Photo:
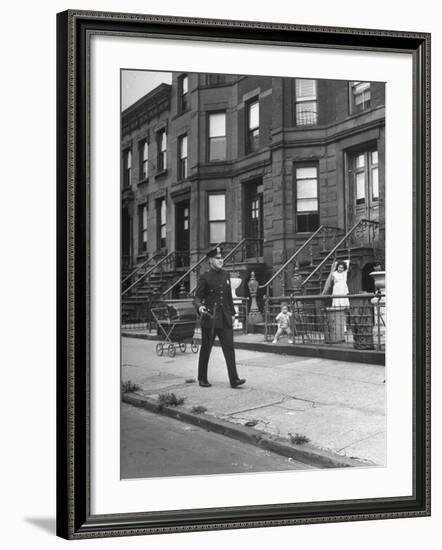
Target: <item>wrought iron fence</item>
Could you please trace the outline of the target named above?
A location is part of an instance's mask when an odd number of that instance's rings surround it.
[[[337,296],[323,295],[266,297],[264,311],[265,341],[273,341],[278,327],[276,317],[281,310],[281,304],[286,303],[290,314],[290,333],[286,335],[287,339],[293,340],[293,344],[299,344],[315,346],[336,346],[349,347],[361,350],[385,350],[385,311],[386,307],[384,294],[375,294],[363,293],[359,294]],[[347,300],[347,305],[334,305],[338,299]]]
[[[152,334],[157,332],[157,324],[151,312],[152,308],[158,308],[166,303],[170,305],[179,303],[192,302],[192,299],[163,300],[158,294],[142,304],[137,304],[137,307],[132,310],[129,315],[124,315],[124,308],[122,312],[121,323],[122,330],[138,330],[147,331],[147,333]],[[235,332],[247,334],[248,330],[248,303],[249,299],[246,297],[237,297],[234,301],[236,312],[234,327]],[[195,337],[199,338],[201,334],[200,329],[199,318],[196,323],[195,332]]]

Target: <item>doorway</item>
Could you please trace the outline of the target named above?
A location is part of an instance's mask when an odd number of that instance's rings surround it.
[[[263,256],[263,202],[262,183],[260,180],[245,184],[244,194],[245,200],[245,218],[244,237],[252,240],[246,244],[246,258],[255,258]]]
[[[176,203],[175,208],[175,250],[180,253],[177,257],[177,267],[189,267],[190,251],[190,200],[185,200]]]

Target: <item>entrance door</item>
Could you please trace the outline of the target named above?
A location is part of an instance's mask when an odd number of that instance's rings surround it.
[[[263,253],[263,247],[262,243],[263,235],[263,196],[260,182],[247,184],[245,190],[245,237],[252,239],[246,246],[246,258],[261,257]]]
[[[348,194],[349,204],[349,229],[359,221],[363,219],[374,221],[379,221],[379,175],[378,152],[374,147],[363,151],[358,152],[349,156],[348,176],[349,188]],[[372,228],[368,227],[363,227],[360,231],[356,230],[355,237],[360,245],[366,244],[370,239]]]
[[[121,262],[123,273],[128,270],[132,267],[132,219],[130,215],[127,207],[123,207],[122,210],[121,237],[121,253],[122,255]]]
[[[189,265],[190,247],[190,200],[185,201],[181,201],[177,203],[175,209],[176,215],[175,224],[176,228],[175,249],[184,254],[179,254],[177,260],[177,267],[186,267]]]
[[[375,221],[379,221],[379,183],[378,152],[375,148],[349,156],[349,196],[352,209],[352,226],[361,219],[366,219]]]

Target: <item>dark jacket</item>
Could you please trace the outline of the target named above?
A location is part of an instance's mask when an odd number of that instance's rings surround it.
[[[232,316],[235,315],[235,311],[232,296],[229,272],[222,270],[217,271],[212,269],[199,277],[195,294],[194,304],[197,310],[203,305],[209,310],[210,315],[201,315],[201,327],[206,328],[220,328],[224,326],[232,328]]]

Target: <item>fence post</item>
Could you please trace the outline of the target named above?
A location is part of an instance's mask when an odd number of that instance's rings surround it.
[[[264,303],[264,338],[267,343],[268,340],[268,332],[269,312],[269,288],[267,287],[266,289],[266,293]]]

